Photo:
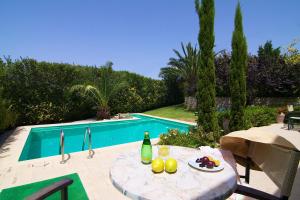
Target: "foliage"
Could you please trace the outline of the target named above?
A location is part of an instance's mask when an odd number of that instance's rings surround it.
[[[265,46],[259,46],[258,53],[259,62],[262,62],[269,66],[277,62],[279,62],[278,61],[280,57],[280,49],[279,47],[274,49],[272,43],[272,41],[268,41],[263,45]]]
[[[111,97],[119,88],[123,86],[123,83],[116,83],[116,79],[114,78],[114,74],[112,68],[112,63],[109,63],[105,65],[107,66],[102,67],[99,71],[99,78],[95,84],[97,85],[93,86],[95,85],[76,85],[72,86],[71,91],[72,92],[77,92],[81,93],[83,97],[90,97],[93,101],[95,104],[97,108],[97,119],[109,119],[110,117],[110,111],[109,102],[111,98]]]
[[[71,87],[75,85],[94,86],[101,90],[102,93],[106,87],[106,94],[103,100],[107,102],[110,107],[110,100],[116,97],[115,93],[124,94],[119,88],[126,82],[131,91],[127,94],[128,99],[136,99],[136,106],[130,112],[137,110],[143,111],[147,109],[151,109],[166,105],[167,88],[164,81],[150,79],[136,74],[123,71],[115,71],[110,68],[104,68],[112,64],[101,67],[72,65],[61,63],[37,62],[36,60],[27,58],[12,61],[9,57],[0,62],[0,79],[1,83],[0,92],[11,106],[11,111],[18,114],[17,125],[24,124],[35,124],[84,119],[95,116],[97,109],[95,106],[95,98],[85,95],[77,90],[71,91]],[[123,108],[119,107],[122,110],[113,109],[112,111],[117,113],[123,111]],[[137,100],[137,95],[143,100]],[[111,85],[117,85],[115,89]]]
[[[140,75],[134,73],[130,73],[125,71],[121,71],[119,76],[120,80],[120,81],[124,81],[127,82],[128,86],[132,88],[133,86],[136,90],[136,92],[143,100],[140,106],[139,106],[142,112],[143,111],[148,110],[160,107],[166,105],[170,105],[165,103],[170,102],[165,100],[169,98],[174,98],[173,96],[169,96],[170,92],[168,92],[168,88],[166,86],[165,81],[156,80],[149,78],[144,77]]]
[[[26,59],[17,60],[14,62],[9,59],[6,60],[5,67],[6,72],[3,83],[3,96],[9,99],[14,109],[19,115],[18,122],[19,124],[30,123],[42,123],[37,119],[46,119],[46,122],[55,121],[59,118],[63,118],[64,114],[61,109],[57,110],[52,108],[62,107],[61,108],[66,107],[67,101],[67,96],[65,95],[68,88],[78,81],[82,81],[88,73],[92,78],[93,72],[92,74],[93,69],[91,67],[90,71],[84,71],[77,67],[66,64],[62,64],[41,62],[26,58]],[[47,113],[47,120],[44,116],[40,117],[36,116],[37,107],[41,107],[47,110],[52,110],[54,113]],[[49,109],[45,108],[46,105],[50,105]],[[61,115],[58,118],[57,115]]]
[[[126,85],[118,90],[117,92],[113,94],[110,103],[109,101],[109,105],[111,109],[112,114],[121,113],[136,112],[140,112],[142,109],[143,104],[143,100],[141,96],[138,93],[137,95],[137,90],[133,87],[128,86],[130,85]]]
[[[250,106],[245,110],[246,122],[246,128],[264,126],[269,125],[276,122],[277,111],[276,108],[269,107],[265,106]]]
[[[37,124],[42,122],[45,123],[58,122],[62,122],[64,119],[64,115],[61,115],[65,113],[66,113],[67,109],[65,106],[61,105],[61,106],[53,104],[54,103],[48,102],[42,102],[39,104],[26,106],[25,114],[24,118],[26,118],[28,124]]]
[[[294,111],[300,111],[300,106],[294,106]]]
[[[209,134],[204,134],[203,130],[199,129],[191,129],[190,131],[186,132],[180,132],[179,130],[175,129],[171,129],[165,134],[161,134],[159,140],[158,144],[163,145],[169,145],[182,146],[194,148],[201,146],[208,146],[215,147],[216,145],[213,135]]]
[[[287,97],[289,92],[285,90],[289,89],[287,86],[291,84],[290,78],[288,76],[290,75],[288,67],[286,66],[282,56],[280,54],[280,48],[273,48],[272,41],[267,41],[264,45],[259,47],[258,54],[258,66],[256,78],[257,81],[258,93],[259,96],[271,96],[272,90],[274,94],[279,93],[287,93]]]
[[[0,59],[0,132],[6,129],[14,126],[16,122],[17,117],[17,113],[14,112],[13,109],[12,105],[8,101],[3,98],[2,93],[3,87],[2,87],[4,79],[3,81],[3,79],[5,75],[4,63],[2,59]]]
[[[189,44],[185,45],[181,42],[181,46],[183,54],[182,56],[179,51],[175,50],[176,49],[173,50],[177,57],[178,58],[173,58],[173,57],[169,59],[168,67],[162,68],[160,74],[161,77],[172,76],[172,75],[176,77],[182,81],[184,85],[184,92],[186,96],[195,96],[197,87],[197,76],[199,65],[199,50],[195,47],[193,47],[190,42]]]
[[[231,104],[230,121],[229,126],[231,131],[241,130],[245,128],[245,116],[244,111],[246,104],[246,81],[247,59],[247,45],[245,36],[243,32],[242,15],[240,6],[239,2],[236,9],[235,20],[235,28],[232,37],[232,54],[230,66],[230,73],[229,71],[230,79],[230,84]]]
[[[11,105],[10,105],[2,99],[0,99],[0,111],[1,115],[0,116],[0,132],[6,129],[14,126],[16,122],[17,116],[17,115],[13,110]]]
[[[229,132],[228,127],[224,127],[224,121],[226,120],[230,120],[230,110],[224,110],[222,111],[217,113],[218,123],[220,128],[224,130],[223,131],[227,132],[225,133]]]
[[[214,14],[215,16],[214,0],[202,0],[200,5],[199,0],[195,0],[196,11],[199,17],[200,31],[198,36],[198,40],[200,48],[199,70],[198,73],[198,91],[197,95],[198,109],[198,125],[203,127],[204,131],[208,133],[211,132],[217,133],[218,126],[217,122],[216,109],[216,80],[215,76],[214,55],[213,49],[214,47]]]
[[[256,97],[296,97],[300,96],[300,78],[300,63],[296,64],[292,64],[285,62],[284,55],[280,55],[277,60],[269,57],[271,61],[266,61],[267,56],[262,56],[265,58],[259,58],[259,56],[252,55],[248,55],[247,62],[248,69],[246,74],[247,78],[247,104],[251,105]],[[231,60],[231,55],[225,52],[223,52],[217,56],[215,60],[217,80],[217,85],[216,89],[217,93],[217,96],[223,96],[227,97],[229,93],[229,64]],[[260,47],[264,49],[264,45]],[[272,52],[274,49],[272,46]],[[267,66],[269,62],[270,66]]]
[[[163,79],[166,89],[166,102],[164,102],[168,105],[173,105],[181,103],[184,101],[184,95],[182,87],[182,82],[177,75],[172,74],[168,73],[160,73],[160,77]]]
[[[300,63],[300,51],[295,47],[299,41],[299,39],[294,39],[288,46],[286,50],[286,53],[284,55],[285,61],[289,64],[293,65],[298,64]]]
[[[245,129],[248,129],[252,127],[256,127],[269,125],[273,123],[276,123],[277,109],[272,107],[262,106],[249,106],[245,108]],[[224,110],[226,111],[220,112],[218,114],[218,118],[219,126],[225,129],[225,127],[223,127],[223,123],[225,119],[230,121],[230,111],[228,110]],[[224,130],[225,134],[228,130]]]
[[[259,92],[259,88],[260,86],[258,82],[258,77],[260,69],[258,65],[258,60],[257,56],[254,56],[248,55],[248,59],[247,68],[248,68],[246,76],[247,76],[247,104],[250,105],[253,103]]]
[[[142,111],[160,107],[164,105],[165,105],[165,100],[166,88],[163,82],[156,80],[149,79],[145,79],[144,82],[145,85],[144,86],[142,90],[140,95],[143,99]]]
[[[229,95],[230,94],[229,85],[229,70],[231,58],[231,55],[225,51],[224,51],[220,53],[215,57],[216,75],[216,92],[217,96],[221,96],[225,97]]]
[[[96,112],[96,108],[94,102],[91,98],[87,96],[83,96],[83,94],[78,91],[72,91],[69,90],[65,91],[66,100],[66,104],[65,108],[68,110],[65,110],[64,119],[63,121],[79,120],[94,117]]]

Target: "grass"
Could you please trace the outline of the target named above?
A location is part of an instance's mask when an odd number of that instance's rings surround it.
[[[193,111],[189,111],[184,108],[183,104],[179,104],[181,105],[176,105],[160,108],[144,112],[144,114],[147,114],[155,116],[169,118],[181,120],[191,122],[195,122],[196,118]]]
[[[43,181],[32,183],[20,186],[4,189],[0,194],[0,199],[3,200],[8,200],[12,199],[17,200],[22,200],[43,188],[48,186],[55,182],[56,182],[64,178],[69,178],[73,180],[74,181],[68,188],[69,199],[75,200],[88,199],[87,195],[79,177],[78,174],[74,173],[76,174],[71,174]],[[58,191],[47,198],[45,199],[49,200],[60,199],[60,191]]]

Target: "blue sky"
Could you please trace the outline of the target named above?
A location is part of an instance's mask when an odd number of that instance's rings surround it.
[[[64,62],[86,65],[101,65],[109,60],[113,62],[115,70],[127,70],[157,79],[160,68],[166,66],[169,58],[174,55],[172,49],[180,49],[180,42],[191,42],[196,45],[199,28],[198,19],[194,7],[194,0],[76,0],[18,0],[0,0],[0,17],[1,21],[0,36],[0,56],[9,55],[13,58],[30,57],[41,61]],[[285,46],[295,38],[300,38],[300,0],[241,0],[244,23],[244,29],[247,39],[249,52],[256,54],[258,46],[269,40],[273,41],[274,46]],[[215,28],[216,43],[215,51],[226,49],[230,51],[231,37],[233,29],[234,12],[238,0],[215,0],[216,7]]]

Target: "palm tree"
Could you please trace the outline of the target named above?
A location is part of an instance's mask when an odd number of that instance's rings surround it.
[[[110,113],[109,102],[111,98],[112,94],[113,94],[118,91],[121,87],[124,87],[125,83],[123,82],[119,83],[115,82],[117,81],[114,73],[112,67],[113,63],[111,62],[107,62],[104,67],[101,68],[99,73],[100,73],[99,81],[94,85],[75,85],[71,88],[71,92],[78,92],[84,96],[84,97],[88,97],[91,98],[96,105],[97,107],[97,119],[109,119],[110,117]]]
[[[197,84],[197,77],[199,62],[198,63],[199,55],[199,50],[195,47],[197,46],[193,47],[190,42],[186,46],[182,43],[181,42],[181,46],[183,54],[183,55],[178,51],[174,49],[174,53],[176,54],[177,58],[171,57],[169,60],[168,65],[170,66],[161,69],[160,76],[160,77],[164,77],[167,74],[174,75],[178,77],[178,79],[182,81],[184,85],[184,92],[186,96],[195,96],[196,92]]]

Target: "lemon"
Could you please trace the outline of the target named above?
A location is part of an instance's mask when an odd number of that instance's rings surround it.
[[[152,167],[152,171],[156,173],[159,173],[163,171],[164,169],[164,163],[163,159],[159,158],[157,158],[153,160],[151,165]]]
[[[176,172],[177,168],[177,161],[173,158],[169,158],[166,160],[165,167],[165,171],[169,173],[173,173]]]
[[[220,160],[214,160],[215,165],[216,167],[220,166]]]
[[[210,161],[214,161],[214,158],[211,156],[207,156],[209,160]]]

